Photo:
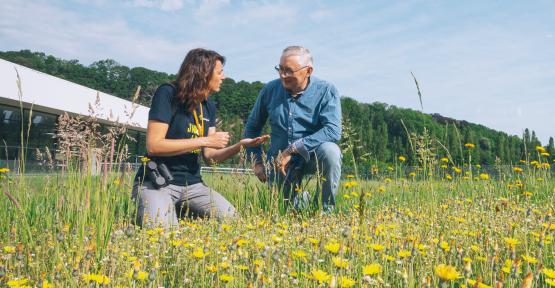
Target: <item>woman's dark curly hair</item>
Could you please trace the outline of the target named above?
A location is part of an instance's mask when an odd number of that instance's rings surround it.
[[[223,66],[226,58],[214,51],[198,48],[188,52],[182,63],[174,83],[177,88],[176,100],[180,103],[184,104],[188,111],[192,111],[208,96],[209,90],[208,85],[211,79],[216,63],[219,59]]]

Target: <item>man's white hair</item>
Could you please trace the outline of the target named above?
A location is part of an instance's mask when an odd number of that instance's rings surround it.
[[[309,49],[306,48],[301,46],[289,46],[284,49],[282,53],[282,57],[295,56],[300,56],[300,60],[302,65],[308,66],[312,67],[313,61],[313,59]]]

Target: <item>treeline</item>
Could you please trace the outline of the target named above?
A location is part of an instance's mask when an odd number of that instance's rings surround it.
[[[479,125],[453,119],[436,114],[431,115],[382,103],[360,103],[350,97],[342,97],[342,108],[346,126],[342,144],[355,157],[348,157],[344,159],[346,166],[350,165],[350,158],[357,159],[357,163],[365,163],[363,166],[396,161],[401,156],[405,157],[410,164],[416,164],[422,156],[423,150],[437,158],[446,156],[455,163],[465,163],[470,155],[472,163],[485,165],[498,164],[514,164],[523,159],[535,159],[539,157],[534,147],[542,145],[533,131],[526,129],[523,136],[513,136]],[[64,60],[40,52],[22,51],[0,52],[0,58],[32,68],[94,89],[130,100],[137,86],[142,87],[139,103],[148,106],[153,93],[160,84],[173,80],[176,76],[139,67],[130,68],[111,60],[101,60],[86,66],[75,60]],[[220,92],[212,96],[217,105],[221,128],[233,133],[235,140],[239,138],[244,127],[244,123],[260,90],[264,84],[260,82],[235,81],[229,78],[223,82]],[[555,154],[554,141],[552,137],[545,147],[550,156]],[[475,145],[474,149],[463,147],[467,142]]]
[[[28,50],[23,50],[19,51],[14,51],[0,52],[0,58],[73,82],[99,91],[117,96],[126,99],[131,100],[135,92],[137,86],[141,85],[141,93],[138,100],[139,104],[150,105],[151,96],[154,92],[160,83],[168,82],[176,76],[165,73],[155,71],[140,67],[130,68],[110,59],[97,61],[87,66],[82,64],[77,60],[65,60],[40,52],[32,52]]]

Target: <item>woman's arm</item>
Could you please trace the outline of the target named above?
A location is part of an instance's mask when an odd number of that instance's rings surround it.
[[[148,154],[154,156],[173,156],[193,151],[202,148],[224,148],[229,141],[229,134],[226,132],[215,132],[206,137],[202,137],[190,139],[165,139],[165,137],[169,127],[166,123],[154,120],[148,120],[146,146]]]
[[[260,137],[254,138],[249,138],[241,139],[239,142],[227,147],[221,149],[205,148],[203,150],[203,156],[206,162],[210,164],[217,162],[221,162],[226,160],[236,154],[240,151],[242,147],[252,147],[257,146],[263,143],[269,139],[269,135],[265,135]],[[210,127],[208,131],[208,136],[220,133],[225,133],[223,132],[216,132],[216,127]]]

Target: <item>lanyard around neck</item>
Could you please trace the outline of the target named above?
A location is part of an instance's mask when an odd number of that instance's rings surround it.
[[[199,104],[200,108],[200,122],[197,115],[196,108],[193,112],[194,117],[196,126],[198,130],[199,134],[197,135],[200,137],[204,137],[204,127],[205,129],[204,123],[203,110],[202,103]]]

